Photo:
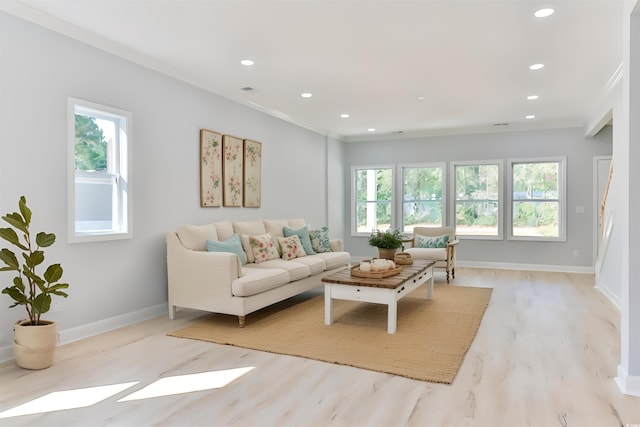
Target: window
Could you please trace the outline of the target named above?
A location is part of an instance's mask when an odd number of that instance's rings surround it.
[[[70,98],[69,103],[69,236],[71,242],[131,238],[131,192],[129,162],[130,157],[129,152],[130,147],[129,130],[131,119],[130,113],[112,108],[76,99]]]
[[[360,168],[356,167],[352,168],[352,177],[353,181],[352,186],[353,196],[352,198],[355,202],[353,215],[355,227],[352,226],[352,234],[370,234],[374,229],[387,230],[393,226],[393,168],[390,166],[387,167],[367,168]]]
[[[402,176],[402,231],[412,233],[414,226],[439,227],[444,225],[445,212],[443,194],[445,186],[444,174],[445,164],[430,164],[432,165],[401,166]]]
[[[511,222],[510,238],[526,240],[565,240],[565,202],[564,198],[565,190],[565,170],[566,158],[559,159],[517,160],[510,161],[510,178],[511,210],[510,214]]]
[[[485,161],[481,162],[452,162],[452,170],[454,186],[454,207],[456,234],[471,238],[502,239],[502,217],[501,213],[502,199],[502,161]]]

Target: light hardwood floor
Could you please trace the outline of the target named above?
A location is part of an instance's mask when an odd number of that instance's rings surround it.
[[[22,370],[10,361],[0,365],[0,415],[32,400],[54,392],[82,390],[81,396],[89,396],[88,388],[134,382],[124,389],[91,406],[36,414],[0,418],[0,425],[65,426],[401,426],[640,426],[640,399],[622,395],[613,381],[619,361],[619,312],[594,288],[592,275],[459,268],[452,285],[485,286],[494,288],[491,301],[477,335],[453,384],[433,384],[380,373],[293,357],[170,337],[164,335],[200,316],[201,312],[180,310],[175,321],[162,317],[58,348],[54,367],[41,371]],[[129,401],[118,401],[162,378],[253,366],[250,371],[224,387]],[[444,274],[436,271],[436,284],[444,284]],[[66,397],[66,402],[79,403],[79,397]]]

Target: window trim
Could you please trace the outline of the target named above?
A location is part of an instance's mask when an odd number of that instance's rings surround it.
[[[459,239],[472,240],[504,240],[504,161],[501,159],[488,159],[486,160],[476,160],[454,161],[450,161],[450,168],[451,196],[449,200],[450,206],[450,212],[449,223],[456,227],[456,235]],[[456,216],[456,204],[457,200],[456,195],[456,166],[476,166],[490,165],[498,165],[498,213],[499,217],[497,223],[498,232],[496,236],[490,235],[472,235],[460,234],[457,229]]]
[[[405,168],[440,168],[442,172],[442,199],[441,197],[442,222],[441,226],[445,226],[448,220],[447,197],[448,199],[447,182],[447,162],[426,162],[424,163],[402,163],[397,165],[398,171],[396,176],[398,176],[396,193],[399,197],[400,200],[396,207],[396,216],[398,225],[396,228],[403,230],[405,226],[404,221],[404,214],[403,210],[404,204],[404,172]]]
[[[133,197],[132,174],[132,114],[127,111],[77,98],[68,97],[67,106],[67,112],[68,142],[67,146],[68,166],[67,192],[68,226],[67,234],[69,243],[90,242],[129,239],[133,238]],[[118,153],[108,153],[109,156],[114,156],[117,163],[119,172],[115,178],[116,185],[121,188],[117,191],[118,207],[121,211],[119,219],[125,223],[116,231],[100,231],[76,232],[75,209],[76,200],[75,189],[75,121],[76,107],[89,111],[95,111],[97,116],[112,116],[120,121],[120,127],[124,129],[123,136],[119,140],[120,148]],[[113,176],[113,170],[109,169],[108,174]],[[121,163],[124,156],[124,164]],[[122,175],[125,179],[119,179]]]
[[[535,241],[558,242],[566,242],[566,232],[567,194],[566,192],[567,178],[566,170],[567,166],[567,156],[559,156],[557,157],[524,158],[508,159],[508,171],[507,192],[508,196],[507,211],[508,228],[507,239],[514,241]],[[558,237],[530,236],[513,236],[513,165],[522,163],[559,163],[558,192],[559,209],[558,220],[559,233]]]
[[[369,236],[371,232],[357,232],[357,205],[356,180],[356,171],[360,170],[383,169],[390,169],[392,174],[391,181],[391,197],[390,201],[391,209],[391,227],[395,229],[397,207],[395,206],[396,194],[396,170],[394,164],[378,164],[374,165],[351,165],[351,223],[351,237],[358,237]]]

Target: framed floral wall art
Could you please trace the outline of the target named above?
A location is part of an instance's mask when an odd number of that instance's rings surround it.
[[[224,135],[222,139],[223,143],[223,206],[234,207],[238,207],[242,206],[243,198],[243,140],[234,136]]]
[[[262,146],[260,142],[244,139],[244,198],[243,205],[246,207],[261,207],[261,168]]]
[[[222,134],[201,128],[200,135],[200,199],[201,207],[220,207],[222,203]]]

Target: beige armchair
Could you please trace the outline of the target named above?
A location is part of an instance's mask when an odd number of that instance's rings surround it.
[[[414,233],[413,247],[405,249],[405,252],[410,253],[414,259],[430,260],[435,261],[434,267],[439,268],[445,268],[447,283],[450,283],[450,277],[455,279],[455,268],[456,256],[455,249],[459,242],[456,237],[455,231],[455,227],[415,227],[413,231]],[[447,244],[442,244],[445,239],[440,239],[439,243],[435,239],[445,235],[449,235]],[[420,240],[423,244],[429,247],[420,247]],[[420,236],[424,236],[431,239],[420,238]]]

